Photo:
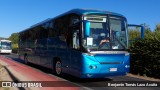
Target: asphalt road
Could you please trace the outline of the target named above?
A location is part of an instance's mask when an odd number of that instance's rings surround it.
[[[160,87],[153,86],[152,88],[152,86],[148,87],[142,85],[149,83],[153,85],[154,82],[151,82],[148,80],[141,79],[133,77],[127,76],[108,77],[104,78],[92,79],[81,79],[68,75],[64,75],[60,77],[60,78],[68,81],[73,83],[78,86],[83,87],[83,90],[85,89],[90,90],[160,90]],[[51,76],[56,76],[51,73],[51,70],[35,65],[31,64],[28,65],[28,66],[35,69],[40,70],[38,71],[43,72]],[[19,59],[18,60],[18,55],[13,54],[9,55],[2,55],[8,58],[10,58],[16,62],[24,64],[24,61]],[[158,86],[159,84],[160,82],[158,82]]]

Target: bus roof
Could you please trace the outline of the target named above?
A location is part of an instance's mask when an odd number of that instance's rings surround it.
[[[0,40],[2,42],[12,42],[9,40]]]
[[[71,9],[73,10],[69,10],[69,11],[59,15],[53,18],[49,18],[43,21],[33,25],[30,27],[20,32],[27,31],[29,29],[33,28],[47,22],[51,20],[53,20],[57,18],[61,17],[65,15],[73,13],[76,14],[81,15],[94,14],[107,15],[107,14],[119,16],[124,17],[123,15],[116,13],[107,11],[92,9]]]
[[[122,17],[125,17],[123,15],[116,13],[108,11],[101,10],[91,9],[77,9],[79,8],[70,10],[69,11],[59,15],[53,18],[50,18],[50,20],[58,18],[65,15],[73,13],[76,14],[81,15],[94,14],[104,15],[111,14],[109,15],[114,15]]]
[[[125,17],[122,15],[121,14],[115,13],[114,12],[104,11],[104,10],[97,10],[97,9],[73,9],[65,13],[64,14],[68,14],[68,13],[75,13],[75,14],[79,14],[79,15],[85,15],[85,14],[112,14],[112,15],[122,16],[122,17]],[[62,15],[63,15],[63,14]]]

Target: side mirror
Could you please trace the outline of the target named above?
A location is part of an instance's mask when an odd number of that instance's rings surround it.
[[[89,37],[90,35],[90,22],[86,20],[82,22],[84,23],[83,24],[84,28],[83,27],[85,37]]]
[[[129,44],[129,48],[133,48],[131,47],[132,45],[132,43],[139,39],[143,39],[144,37],[144,26],[140,25],[129,24],[128,27],[128,34]]]
[[[131,27],[140,28],[140,38],[142,38],[143,40],[144,36],[144,26],[140,25],[130,24],[129,23],[128,28]]]

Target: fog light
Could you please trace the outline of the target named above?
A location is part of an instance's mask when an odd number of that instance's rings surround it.
[[[98,66],[93,66],[93,69],[96,69],[97,67]]]
[[[90,69],[93,69],[93,66],[89,66]]]

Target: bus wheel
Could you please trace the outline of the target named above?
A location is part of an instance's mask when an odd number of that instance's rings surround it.
[[[25,64],[28,64],[28,56],[26,55],[24,55],[24,60]]]
[[[55,66],[55,71],[57,75],[61,75],[62,71],[62,65],[60,61],[58,61],[60,60],[56,61]]]

